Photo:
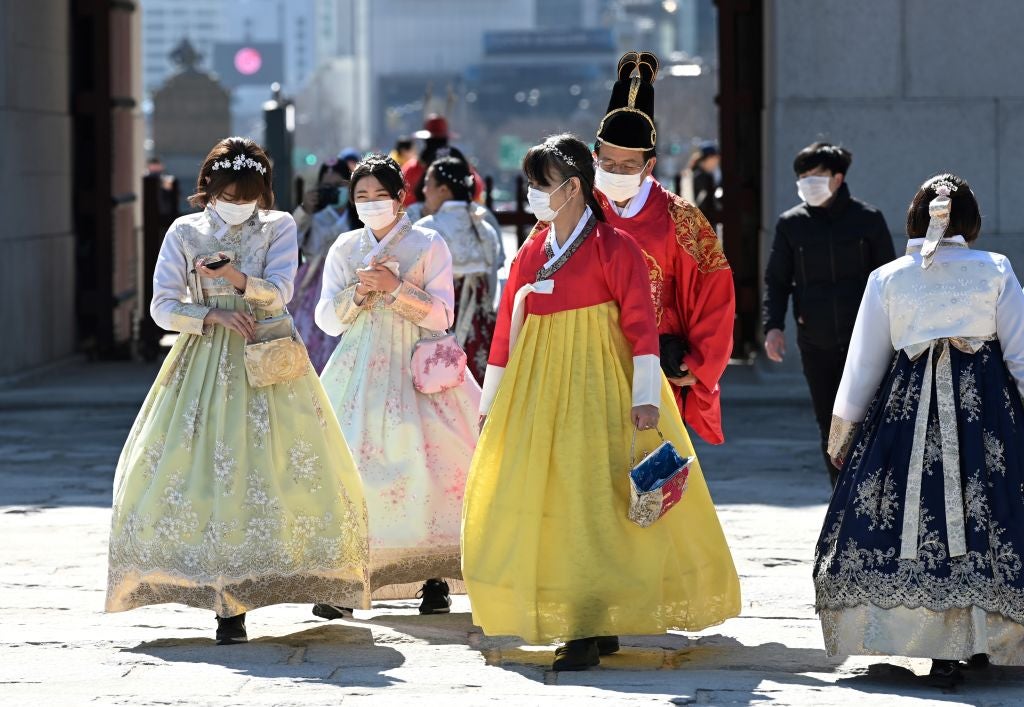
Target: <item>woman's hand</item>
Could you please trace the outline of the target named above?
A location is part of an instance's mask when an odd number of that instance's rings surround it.
[[[256,319],[246,312],[234,311],[216,308],[209,311],[204,319],[204,324],[216,324],[224,327],[239,334],[247,341],[251,340],[255,332]]]
[[[660,414],[658,407],[651,405],[640,405],[632,408],[631,415],[632,424],[640,431],[657,428],[659,422]]]
[[[236,268],[233,262],[230,262],[220,268],[212,270],[204,266],[206,262],[214,262],[228,258],[227,253],[219,252],[213,256],[205,258],[196,262],[196,271],[202,276],[208,278],[223,278],[238,290],[244,292],[247,284],[247,276]]]
[[[394,274],[392,270],[382,263],[372,260],[369,266],[364,269],[357,270],[357,277],[359,278],[360,284],[372,291],[377,291],[389,294],[398,288],[401,284],[401,280]]]

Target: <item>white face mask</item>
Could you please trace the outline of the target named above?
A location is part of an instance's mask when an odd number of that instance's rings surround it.
[[[547,193],[533,187],[528,187],[527,199],[533,213],[539,220],[549,222],[553,221],[561,209],[568,203],[568,198],[557,211],[550,207],[550,197],[565,185],[570,180],[566,180],[550,193]]]
[[[639,193],[647,163],[645,163],[644,167],[638,174],[615,174],[607,171],[598,166],[596,170],[595,181],[595,187],[615,203],[629,200]]]
[[[227,224],[235,226],[243,223],[251,217],[255,211],[256,202],[236,203],[227,202],[222,200],[216,200],[214,204],[214,208],[217,213]]]
[[[389,225],[395,220],[395,202],[390,199],[377,201],[359,202],[355,204],[358,217],[365,225],[374,230],[380,230]]]
[[[824,204],[833,195],[829,185],[832,178],[826,176],[809,176],[798,179],[796,183],[799,197],[812,207],[818,207]]]

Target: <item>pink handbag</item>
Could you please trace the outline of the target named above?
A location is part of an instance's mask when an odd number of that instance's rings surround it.
[[[414,386],[420,392],[426,394],[438,393],[461,385],[465,380],[467,356],[454,335],[443,332],[435,332],[416,343],[412,353],[411,362]]]

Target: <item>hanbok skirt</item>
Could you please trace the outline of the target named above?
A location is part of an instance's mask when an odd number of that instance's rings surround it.
[[[413,597],[427,578],[448,579],[453,592],[462,592],[459,535],[464,486],[478,433],[480,389],[468,374],[462,385],[437,394],[425,395],[415,389],[410,365],[413,346],[424,336],[424,331],[379,302],[363,311],[344,335],[320,377],[358,465],[363,482],[369,514],[370,558],[370,583],[374,599]]]
[[[679,503],[651,526],[643,529],[629,521],[632,353],[619,325],[618,306],[611,303],[527,319],[484,427],[467,484],[463,526],[463,571],[476,622],[488,635],[513,635],[535,644],[603,635],[658,634],[670,629],[699,630],[736,616],[741,608],[737,573],[699,464],[691,465],[688,488]],[[663,380],[660,429],[684,457],[694,453],[667,382]],[[639,434],[637,447],[650,451],[659,441],[654,431]]]
[[[115,475],[106,610],[117,611],[172,601],[229,616],[270,604],[324,602],[357,607],[370,606],[366,588],[368,555],[366,511],[360,477],[322,387],[313,370],[296,380],[256,389],[249,386],[245,373],[243,337],[219,325],[206,336],[182,334],[173,346],[134,423],[118,463]],[[223,294],[210,299],[215,307],[245,311],[242,298]]]
[[[1007,371],[998,341],[990,341],[971,354],[949,345],[947,374],[942,374],[941,351],[935,351],[931,379],[925,380],[929,352],[912,361],[904,351],[897,354],[858,434],[834,492],[817,546],[814,573],[818,610],[829,654],[893,655],[955,660],[986,652],[994,664],[1024,665],[1024,443],[1024,409],[1017,387]],[[916,430],[923,430],[921,470],[915,474],[912,458]],[[917,418],[922,398],[931,398],[926,417]],[[963,553],[953,551],[963,542]]]
[[[459,276],[454,279],[455,290],[454,294],[456,323],[455,330],[466,353],[468,369],[478,383],[482,383],[488,362],[490,343],[493,338],[497,318],[487,274],[479,273],[466,276]]]
[[[327,362],[340,340],[340,336],[330,336],[315,324],[315,310],[321,296],[325,257],[310,258],[300,265],[295,278],[296,289],[288,308],[292,315],[297,330],[307,349],[313,367],[318,375],[322,372]]]

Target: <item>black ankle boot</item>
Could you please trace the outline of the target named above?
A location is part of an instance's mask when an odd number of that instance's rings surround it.
[[[235,616],[224,618],[217,616],[216,645],[227,645],[247,642],[247,634],[245,624],[246,613],[242,613]]]
[[[595,639],[600,656],[604,656],[614,654],[620,650],[620,644],[618,636],[598,636]]]
[[[593,638],[571,640],[559,647],[555,652],[556,657],[551,668],[556,671],[580,671],[599,665],[600,661],[597,640]]]
[[[340,619],[353,619],[353,609],[325,603],[318,603],[313,606],[312,613],[316,616],[329,620]]]
[[[441,579],[434,578],[426,581],[417,595],[422,599],[419,609],[419,614],[445,614],[450,613],[451,602],[449,585]]]

